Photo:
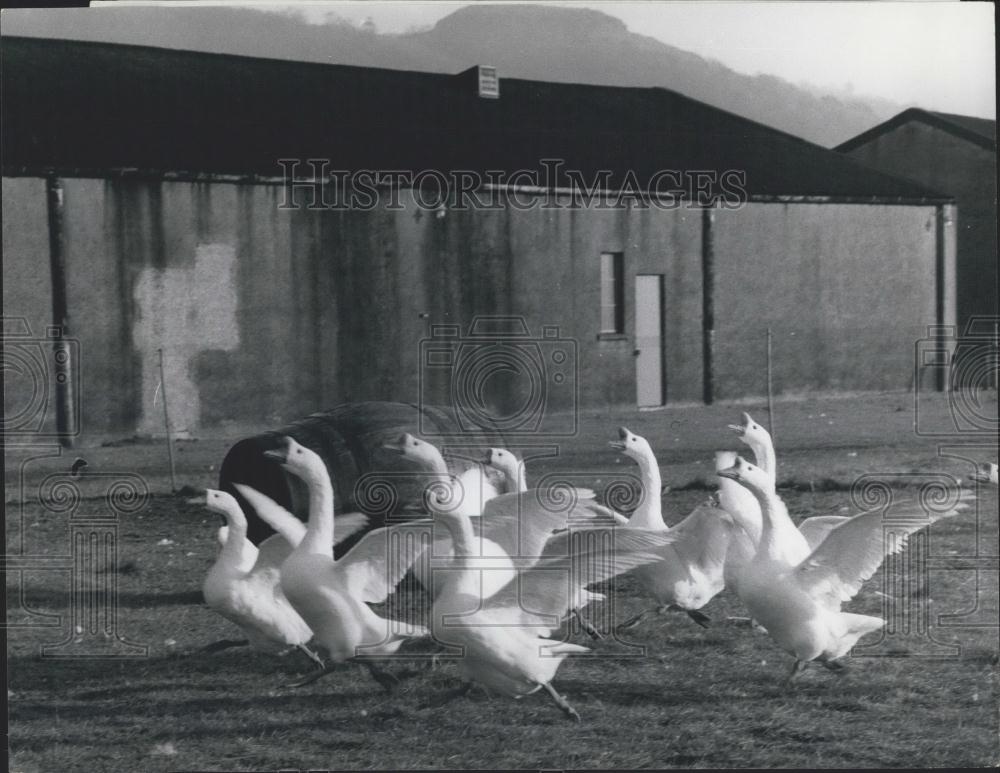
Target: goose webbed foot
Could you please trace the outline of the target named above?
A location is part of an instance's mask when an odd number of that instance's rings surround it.
[[[790,686],[794,683],[800,674],[805,670],[808,665],[808,661],[800,660],[796,659],[791,669],[786,681],[786,684]]]
[[[336,670],[336,664],[330,664],[318,669],[297,682],[287,684],[286,687],[295,688],[301,687],[312,683],[320,679]]]
[[[399,684],[399,678],[393,674],[381,668],[375,663],[371,661],[362,661],[362,663],[369,672],[372,677],[378,682],[387,693],[393,692]]]
[[[836,660],[829,660],[827,661],[822,661],[822,665],[827,669],[836,673],[841,674],[845,673],[848,669],[848,665],[842,661]]]
[[[578,722],[581,721],[580,716],[574,708],[552,687],[550,683],[541,683],[541,685],[550,695],[554,701],[566,715]]]
[[[696,623],[703,628],[709,628],[711,623],[711,618],[698,610],[685,610],[686,614]]]

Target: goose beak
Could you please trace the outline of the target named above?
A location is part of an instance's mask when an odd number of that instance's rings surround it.
[[[483,459],[483,463],[488,465],[492,465],[492,457],[493,449],[488,449],[485,454]]]
[[[624,452],[626,446],[624,442],[618,441],[610,441],[608,445],[613,449],[620,452]]]
[[[277,449],[270,449],[263,452],[264,457],[272,461],[284,465],[287,461],[287,451],[282,448]]]
[[[627,440],[630,434],[629,430],[626,427],[622,426],[618,428],[618,432],[620,440],[618,441],[612,441],[608,444],[614,449],[620,451],[624,451],[626,447],[625,441]]]
[[[737,436],[742,437],[745,435],[746,430],[745,426],[732,424],[727,425],[727,427],[734,432]]]
[[[392,442],[388,442],[381,445],[380,448],[385,451],[398,455],[403,455],[409,438],[408,434],[404,434]]]
[[[991,475],[992,469],[989,463],[983,463],[978,466],[976,471],[968,476],[970,480],[982,483],[987,483],[991,481]]]
[[[737,465],[732,466],[716,472],[717,476],[738,481],[739,479],[739,473]]]

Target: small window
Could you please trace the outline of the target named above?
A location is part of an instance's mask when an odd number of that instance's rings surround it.
[[[623,253],[603,252],[601,256],[601,321],[600,334],[624,334],[624,292],[623,269]]]

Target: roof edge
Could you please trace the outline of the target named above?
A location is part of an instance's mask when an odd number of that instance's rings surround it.
[[[996,151],[996,141],[986,137],[948,120],[930,111],[917,107],[911,107],[891,118],[834,147],[833,150],[842,153],[849,152],[877,137],[887,133],[910,121],[918,121],[930,126],[940,129],[988,150]]]

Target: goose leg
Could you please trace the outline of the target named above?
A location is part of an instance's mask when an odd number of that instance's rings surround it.
[[[685,610],[686,614],[696,623],[700,626],[706,629],[710,627],[711,618],[698,610]]]
[[[575,608],[573,611],[574,616],[584,631],[590,635],[592,639],[599,640],[604,638],[602,634],[591,624],[583,617],[579,609]]]
[[[199,652],[208,653],[212,653],[235,647],[249,646],[249,639],[235,640],[228,640],[224,639],[205,646],[199,650]]]
[[[657,613],[659,609],[649,608],[630,618],[616,627],[616,630],[621,631],[635,626],[642,620],[651,614]]]
[[[793,684],[797,678],[806,668],[809,662],[796,659],[788,676],[787,683],[789,685]]]
[[[389,672],[382,669],[371,661],[360,661],[367,669],[371,675],[383,688],[387,693],[391,693],[399,683],[399,678]]]
[[[315,671],[298,682],[290,683],[285,686],[294,688],[301,687],[312,683],[331,673],[336,670],[338,664],[331,663]]]
[[[560,709],[569,716],[579,722],[581,718],[574,708],[552,687],[550,683],[541,683],[541,685],[551,696]]]
[[[325,664],[321,657],[315,652],[311,650],[306,646],[302,644],[296,645],[297,649],[308,657],[319,666],[320,669],[325,668]]]

